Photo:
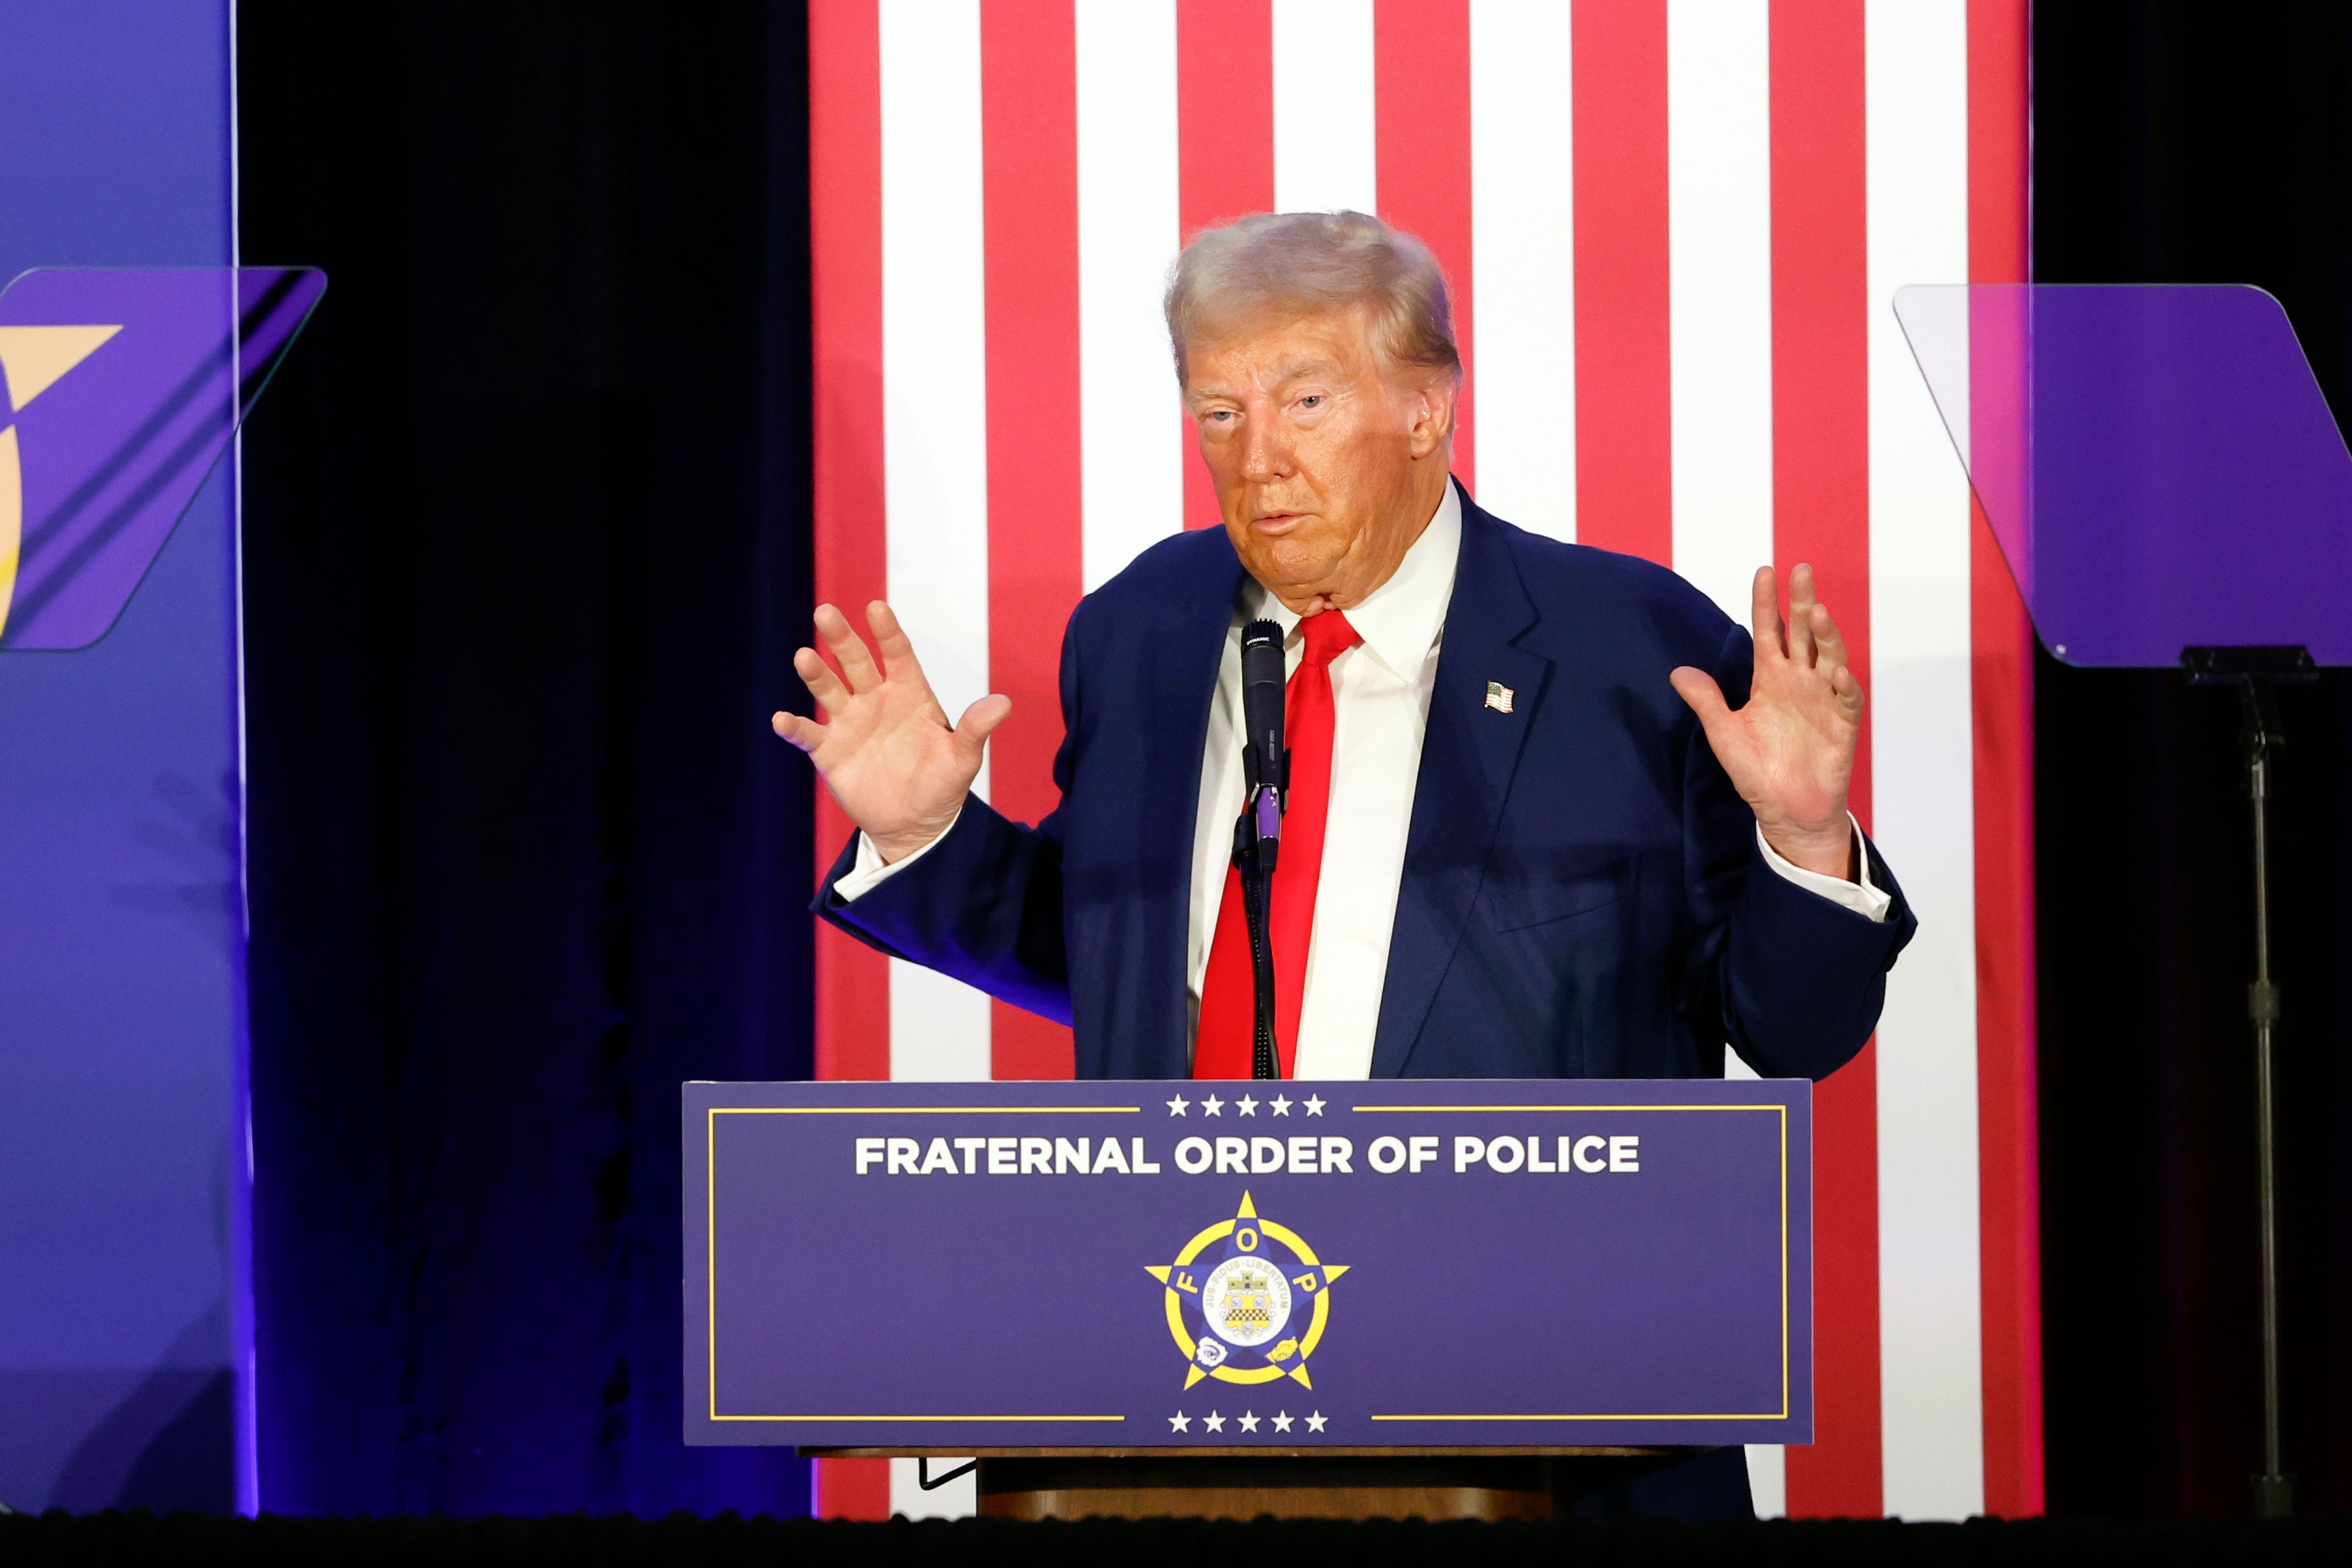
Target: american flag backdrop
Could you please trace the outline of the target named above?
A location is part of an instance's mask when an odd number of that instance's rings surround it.
[[[1819,1089],[1816,1162],[1818,1442],[1750,1453],[1759,1512],[1937,1517],[2039,1512],[2042,1501],[2033,1097],[2030,630],[1901,336],[1890,299],[1906,283],[2021,280],[2026,274],[2027,0],[814,0],[811,9],[816,592],[847,608],[887,596],[903,617],[950,715],[990,690],[1014,699],[978,788],[1006,814],[1032,821],[1052,809],[1058,643],[1072,606],[1158,537],[1217,519],[1178,399],[1159,308],[1170,261],[1202,225],[1268,208],[1374,210],[1430,243],[1449,273],[1468,382],[1454,469],[1485,507],[1528,528],[1668,562],[1743,621],[1753,567],[1811,560],[1856,653],[1872,703],[1853,800],[1920,915],[1872,1048]],[[817,1071],[827,1078],[1066,1077],[1067,1031],[819,927]],[[817,1486],[824,1512],[878,1515],[895,1494],[879,1461],[830,1461]],[[816,824],[822,866],[850,831],[826,799]]]

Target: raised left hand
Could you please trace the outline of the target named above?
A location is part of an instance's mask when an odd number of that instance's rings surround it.
[[[1669,674],[1673,686],[1699,717],[1712,749],[1776,852],[1802,869],[1843,878],[1853,877],[1854,847],[1847,801],[1864,703],[1864,691],[1848,665],[1846,649],[1829,611],[1816,601],[1812,570],[1801,563],[1791,571],[1790,619],[1780,619],[1775,577],[1770,566],[1759,569],[1753,583],[1754,676],[1748,703],[1734,711],[1708,673],[1680,665]]]

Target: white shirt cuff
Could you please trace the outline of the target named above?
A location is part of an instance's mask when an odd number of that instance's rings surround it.
[[[1848,881],[1800,868],[1773,851],[1759,825],[1757,834],[1759,845],[1770,869],[1787,880],[1876,922],[1885,923],[1890,916],[1892,895],[1875,886],[1871,879],[1868,853],[1861,849],[1862,831],[1849,814],[1860,859],[1856,881]]]
[[[961,807],[956,817],[938,837],[895,862],[885,863],[870,838],[862,831],[858,834],[856,860],[852,869],[834,884],[834,894],[845,903],[851,902],[926,855],[950,832],[961,815]]]

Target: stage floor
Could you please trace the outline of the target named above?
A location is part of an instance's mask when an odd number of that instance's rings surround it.
[[[1874,1521],[1800,1521],[1702,1527],[1638,1524],[1475,1523],[1161,1521],[1031,1524],[997,1521],[861,1523],[680,1516],[652,1521],[631,1518],[305,1520],[268,1517],[258,1520],[131,1514],[0,1516],[0,1561],[15,1568],[72,1564],[216,1563],[509,1568],[541,1562],[576,1568],[607,1564],[777,1565],[1013,1563],[1034,1568],[1115,1563],[1120,1568],[1321,1563],[1354,1568],[1366,1563],[1688,1564],[1717,1563],[1812,1568],[1869,1563],[2078,1564],[2088,1561],[2146,1563],[2339,1563],[2352,1560],[2352,1521],[2112,1523],[2046,1521],[1945,1525]]]

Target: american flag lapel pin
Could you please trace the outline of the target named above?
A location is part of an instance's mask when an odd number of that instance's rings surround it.
[[[1513,713],[1515,694],[1512,688],[1498,682],[1489,681],[1486,687],[1485,707],[1500,713],[1508,714]]]

